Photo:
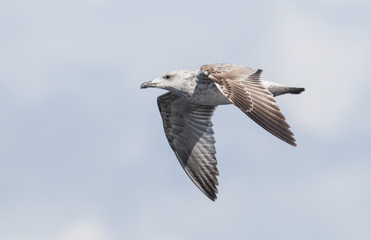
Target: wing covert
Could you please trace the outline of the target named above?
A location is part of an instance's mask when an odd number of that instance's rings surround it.
[[[295,139],[285,118],[281,112],[272,94],[264,86],[260,78],[262,71],[261,69],[255,70],[251,68],[236,65],[226,64],[214,64],[210,65],[205,65],[201,67],[201,72],[217,85],[218,88],[232,103],[238,107],[247,115],[258,124],[272,134],[282,140],[293,146],[296,146]]]

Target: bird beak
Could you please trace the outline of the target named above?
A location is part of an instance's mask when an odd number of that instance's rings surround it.
[[[157,83],[154,83],[151,81],[147,82],[145,82],[139,87],[142,89],[152,87],[156,87],[157,85]]]

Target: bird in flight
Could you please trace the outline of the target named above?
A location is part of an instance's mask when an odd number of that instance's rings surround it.
[[[170,91],[158,97],[157,101],[167,139],[177,158],[187,174],[197,187],[209,198],[214,201],[216,197],[218,181],[217,177],[219,173],[217,167],[217,161],[215,155],[214,139],[211,119],[217,105],[233,104],[263,128],[278,138],[291,145],[296,146],[295,139],[285,119],[273,97],[287,93],[299,94],[305,90],[304,88],[290,87],[271,82],[261,80],[262,70],[231,64],[211,64],[204,65],[199,68],[190,70],[183,70],[168,72],[153,80],[142,84],[140,88],[160,88]]]

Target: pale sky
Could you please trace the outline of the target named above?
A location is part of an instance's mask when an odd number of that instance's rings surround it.
[[[1,0],[0,5],[0,220],[0,240],[88,240],[154,239],[165,240],[202,239],[276,239],[280,240],[371,239],[371,164],[370,160],[371,118],[370,102],[371,74],[369,70],[371,51],[371,3],[367,1],[289,1],[121,1],[117,0],[13,1]],[[166,91],[154,89],[139,90],[140,83],[151,80],[166,71],[196,68],[204,64],[218,62],[231,63],[264,69],[262,79],[307,89],[303,94],[277,97],[278,103],[296,137],[298,145],[295,149],[267,133],[234,106],[219,106],[213,118],[219,173],[219,192],[217,202],[212,202],[197,189],[181,168],[164,135],[155,98]]]

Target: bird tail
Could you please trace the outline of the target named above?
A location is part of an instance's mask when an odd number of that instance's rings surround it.
[[[301,92],[305,91],[305,88],[291,87],[289,87],[287,92],[286,93],[296,94],[300,94]]]
[[[263,83],[268,90],[272,93],[274,97],[277,96],[289,93],[292,94],[299,94],[304,91],[305,91],[305,88],[297,87],[292,87],[284,86],[271,82],[263,81]]]

